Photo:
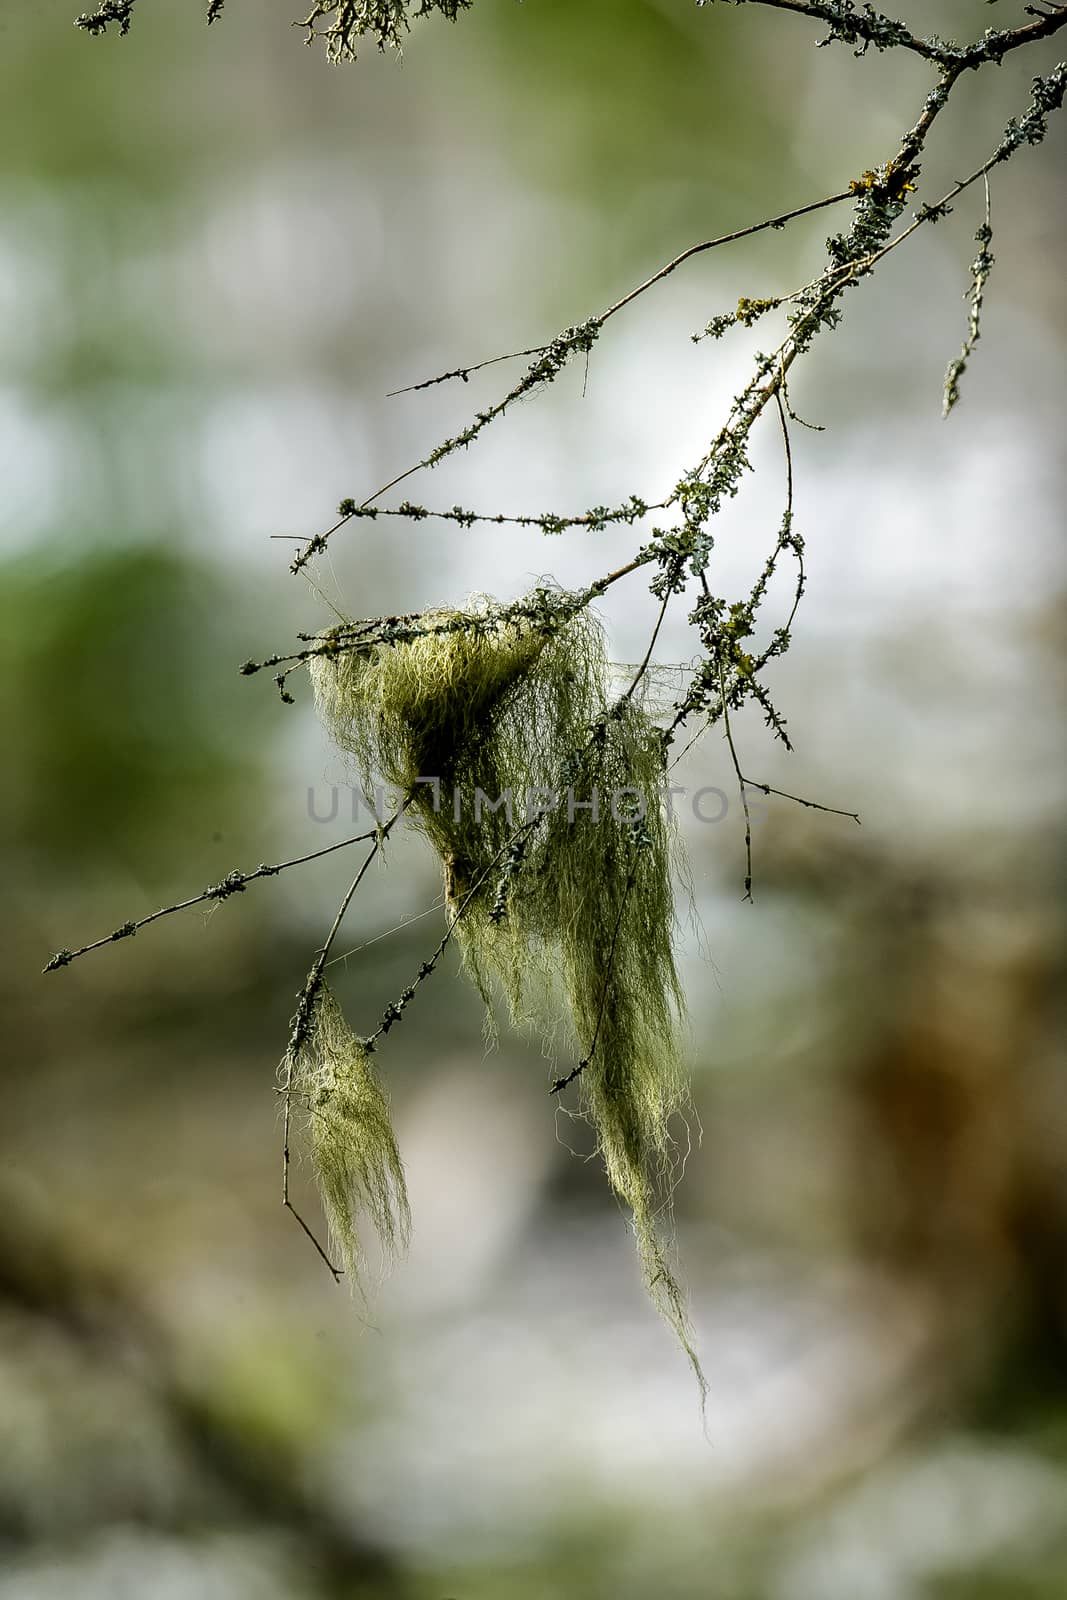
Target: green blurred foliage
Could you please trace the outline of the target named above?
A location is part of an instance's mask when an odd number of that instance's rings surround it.
[[[256,126],[233,112],[241,105],[221,92],[241,55],[253,73],[264,52],[263,10],[245,31],[215,29],[205,49],[201,6],[141,5],[129,34],[120,40],[115,29],[95,40],[72,26],[79,9],[63,0],[35,0],[32,6],[6,7],[2,22],[0,80],[9,91],[0,100],[0,130],[4,131],[2,170],[23,173],[56,188],[106,174],[110,180],[150,194],[181,188],[200,164],[224,152],[227,161],[254,146]],[[121,100],[116,100],[117,73],[123,74]],[[195,59],[195,77],[182,69]]]
[[[83,875],[102,863],[152,874],[164,863],[194,867],[211,838],[240,825],[264,770],[265,700],[240,680],[234,667],[237,602],[233,587],[216,569],[157,547],[91,548],[78,558],[66,543],[47,553],[35,549],[7,565],[0,588],[0,669],[6,706],[8,775],[3,798],[5,834],[36,855],[38,872]]]
[[[697,215],[725,191],[748,190],[756,176],[765,174],[768,160],[783,130],[784,107],[771,105],[768,116],[752,119],[746,78],[752,50],[728,13],[711,25],[691,7],[665,5],[655,0],[587,0],[579,7],[565,0],[540,0],[519,10],[500,5],[489,12],[502,80],[508,87],[507,137],[529,182],[565,186],[582,195],[598,195],[605,217],[619,211],[636,236],[659,222],[647,212],[667,198],[676,215]]]

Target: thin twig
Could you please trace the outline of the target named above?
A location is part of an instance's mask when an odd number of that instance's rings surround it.
[[[207,901],[220,901],[244,890],[248,884],[260,878],[275,876],[290,867],[305,864],[339,850],[375,837],[378,830],[371,830],[314,851],[273,865],[264,864],[249,873],[242,873],[235,869],[219,883],[197,895],[160,909],[142,918],[128,922],[107,935],[76,950],[60,950],[54,954],[43,970],[44,974],[59,969],[93,950],[134,935],[142,928],[164,917]]]
[[[542,345],[500,355],[463,367],[457,368],[428,379],[387,392],[386,398],[396,397],[403,394],[419,391],[457,378],[466,383],[471,375],[493,365],[512,360],[525,358],[541,354],[548,346]]]
[[[594,320],[601,325],[692,257],[769,229],[782,229],[792,220],[850,199],[853,191],[847,189],[840,192],[774,217],[686,248],[639,285],[615,302]],[[469,375],[493,364],[519,358],[543,355],[550,347],[550,343],[494,357],[473,365],[457,368],[433,378],[391,392],[389,397],[422,389],[456,378],[466,381]]]
[[[743,900],[752,903],[752,852],[750,811],[745,790],[745,781],[733,739],[721,662],[719,663],[719,672],[722,713],[725,735],[737,778],[745,821],[746,872],[744,883],[745,889]]]
[[[341,1270],[335,1266],[307,1223],[293,1205],[289,1195],[291,1114],[294,1076],[299,1056],[313,1029],[313,1010],[322,985],[324,968],[346,912],[372,863],[378,856],[387,838],[411,802],[412,796],[407,796],[391,819],[374,832],[374,844],[343,896],[325,940],[320,948],[302,989],[282,1067],[283,1127],[282,1156],[282,1202],[311,1240],[336,1281],[340,1281]]]
[[[621,697],[620,704],[630,700],[649,669],[651,658],[671,600],[675,596],[672,584],[668,583],[665,590],[654,627],[644,657],[638,666],[631,682]],[[673,576],[677,577],[677,566]]]
[[[852,189],[846,189],[820,200],[803,205],[773,218],[748,226],[687,248],[635,288],[611,305],[598,319],[601,325],[652,287],[672,273],[686,261],[697,255],[770,229],[783,229],[790,221],[840,203],[854,197]]]
[[[861,819],[858,813],[821,804],[779,789],[762,782],[745,777],[743,781],[745,785],[759,790],[766,795],[774,795],[811,809],[848,818],[861,825]]]
[[[852,191],[847,189],[815,202],[809,203],[777,216],[687,248],[644,281],[612,304],[598,317],[591,318],[585,326],[599,328],[612,317],[674,271],[684,262],[694,256],[773,228],[782,228],[792,220],[852,198]],[[440,456],[435,452],[400,473],[364,499],[350,514],[342,517],[323,533],[308,540],[291,564],[292,572],[299,572],[312,557],[324,551],[331,537],[355,515],[373,505],[384,494],[422,469],[435,463]],[[474,434],[505,411],[513,401],[529,391],[530,386],[525,377],[500,401],[479,416],[476,423],[460,438],[463,443],[471,442]],[[560,333],[554,341],[515,354],[535,357],[528,377],[566,335]],[[477,369],[473,367],[453,371],[408,388],[422,388]],[[479,365],[485,366],[496,360],[506,360],[512,357],[498,357]]]
[[[771,559],[773,564],[785,546],[784,536],[789,535],[789,546],[797,560],[797,578],[790,612],[781,632],[788,640],[806,585],[803,545],[793,531],[794,497],[794,478],[791,442],[786,415],[792,416],[785,393],[784,377],[774,396],[779,414],[785,457],[787,496],[782,528],[777,545]],[[753,662],[753,673],[760,671],[770,658],[776,646],[773,641]]]

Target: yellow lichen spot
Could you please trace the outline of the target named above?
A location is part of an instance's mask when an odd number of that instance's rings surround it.
[[[780,304],[780,298],[775,297],[756,299],[741,296],[738,301],[735,315],[737,321],[746,327],[751,327],[760,317]]]

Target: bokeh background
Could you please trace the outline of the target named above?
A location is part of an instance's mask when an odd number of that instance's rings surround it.
[[[698,1122],[676,1202],[679,1244],[710,1393],[706,1439],[686,1362],[646,1301],[624,1219],[527,1040],[484,1051],[479,1010],[453,965],[424,989],[383,1057],[413,1195],[411,1256],[362,1305],[335,1287],[281,1206],[276,1064],[296,993],[349,874],[347,855],[289,874],[41,978],[46,958],[242,868],[314,849],[352,830],[347,790],[328,824],[330,785],[346,783],[298,679],[294,707],[235,669],[343,610],[362,615],[594,577],[626,557],[625,535],[543,537],[381,521],[351,526],[306,583],[286,571],[296,540],[327,526],[342,494],[361,498],[500,392],[503,373],[387,399],[401,384],[533,343],[603,307],[684,246],[830,192],[892,151],[929,83],[920,61],[823,49],[803,18],[685,0],[480,0],[458,24],[421,23],[403,55],[334,68],[302,45],[285,4],[233,0],[209,34],[196,7],[141,1],[128,38],[76,33],[73,0],[34,0],[0,18],[0,482],[5,925],[0,1287],[0,1600],[389,1596],[463,1600],[1056,1600],[1067,1595],[1067,1093],[1063,1073],[1063,599],[1064,126],[994,176],[995,267],[981,341],[953,419],[940,421],[941,379],[962,338],[979,194],[889,259],[795,376],[793,403],[827,432],[796,431],[797,522],[808,538],[809,594],[773,686],[798,748],[789,758],[754,720],[736,726],[750,776],[861,814],[863,826],[770,799],[757,822],[755,905],[742,905],[743,835],[735,802],[718,825],[684,816],[699,925],[680,929]],[[757,337],[694,345],[688,336],[742,295],[789,291],[817,270],[829,214],[693,262],[611,324],[587,365],[520,407],[468,454],[406,487],[431,504],[541,511],[662,493],[718,427]],[[409,835],[352,908],[331,975],[357,1030],[371,1025],[440,936],[440,882]],[[1055,41],[963,82],[929,152],[927,199],[979,163],[1058,55]],[[723,520],[713,586],[742,594],[773,538],[782,501],[781,443],[769,419],[745,491]],[[924,0],[909,20],[959,37],[1022,18],[1022,6]],[[654,606],[639,584],[614,590],[604,614],[619,662],[640,658]],[[679,781],[734,790],[718,738],[694,750]],[[683,626],[662,639],[663,684],[697,644]]]

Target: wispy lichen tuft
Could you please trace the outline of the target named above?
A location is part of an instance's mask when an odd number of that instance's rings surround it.
[[[541,886],[525,916],[547,954],[556,945],[577,1046],[583,1103],[596,1130],[609,1181],[631,1210],[639,1255],[650,1294],[681,1342],[704,1392],[704,1380],[693,1347],[684,1294],[669,1263],[670,1249],[663,1237],[673,1185],[671,1119],[688,1105],[688,1088],[678,1045],[678,1025],[684,1006],[672,949],[675,921],[671,864],[676,842],[659,798],[664,780],[664,742],[641,708],[625,697],[602,713],[594,738],[579,760],[579,787],[601,797],[601,814],[585,813],[571,823],[562,808],[554,814],[544,841]]]
[[[332,1238],[353,1284],[359,1284],[367,1259],[356,1225],[361,1213],[369,1219],[387,1253],[394,1254],[406,1247],[410,1230],[410,1215],[404,1173],[384,1094],[375,1076],[369,1051],[351,1031],[335,998],[324,983],[316,996],[309,1035],[295,1063],[294,1090],[305,1111],[312,1162]]]
[[[569,1013],[577,1067],[555,1087],[577,1080],[612,1186],[630,1208],[648,1286],[699,1374],[680,1288],[659,1230],[671,1202],[671,1115],[685,1107],[687,1092],[676,1038],[682,1000],[673,954],[672,832],[661,805],[665,740],[634,696],[612,697],[602,629],[588,610],[563,591],[536,590],[522,618],[485,600],[462,611],[427,613],[416,637],[313,657],[311,671],[319,712],[337,744],[351,755],[365,789],[379,776],[411,798],[408,813],[441,859],[448,909],[470,973],[491,1012],[498,984],[516,1022],[534,1024],[552,1039],[562,1000]]]

